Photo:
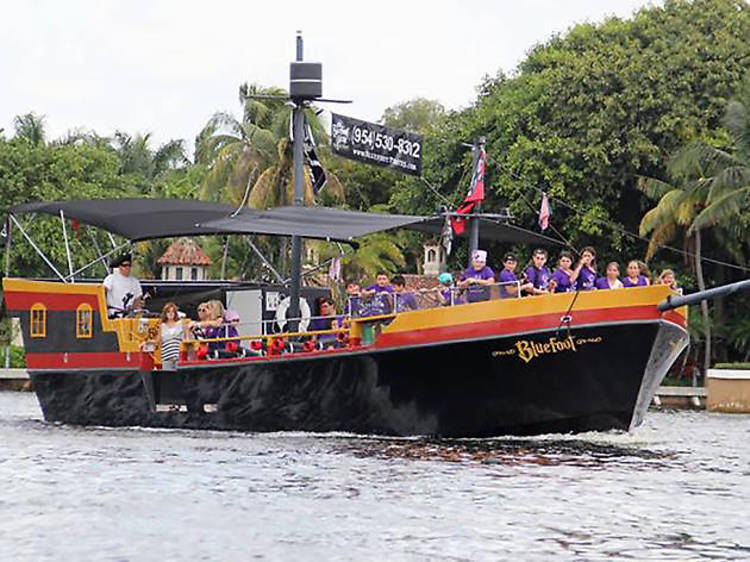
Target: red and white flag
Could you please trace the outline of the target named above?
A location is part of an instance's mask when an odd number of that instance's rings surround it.
[[[467,195],[462,203],[458,208],[456,212],[460,215],[467,215],[471,213],[475,205],[484,199],[485,195],[485,175],[487,160],[487,154],[483,147],[481,147]],[[459,216],[451,219],[451,223],[455,234],[459,235],[465,233],[466,217]]]
[[[547,229],[549,225],[549,220],[551,213],[548,196],[544,191],[542,197],[540,209],[538,222],[541,229],[543,231]]]

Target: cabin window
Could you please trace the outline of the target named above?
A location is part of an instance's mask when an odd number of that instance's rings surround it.
[[[178,280],[178,281],[183,279],[183,268],[181,267],[176,267],[175,270],[175,279]]]
[[[198,280],[198,270],[196,267],[192,267],[191,270],[191,280]]]
[[[433,262],[436,261],[436,251],[433,249],[429,249],[427,253],[427,259],[429,262]]]
[[[46,337],[46,314],[47,310],[45,305],[41,303],[36,303],[32,305],[30,312],[30,333],[31,337],[43,338]]]
[[[76,338],[91,338],[93,330],[92,326],[93,320],[92,309],[90,305],[85,302],[77,307],[76,314]]]

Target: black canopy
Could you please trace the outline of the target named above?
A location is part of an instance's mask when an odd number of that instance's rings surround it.
[[[430,217],[370,213],[325,207],[305,207],[286,206],[261,211],[246,209],[236,215],[206,222],[200,226],[230,233],[286,235],[295,235],[307,238],[341,241],[351,243],[353,239],[368,234],[400,227],[405,228],[428,221]]]
[[[408,215],[378,214],[324,207],[281,207],[265,210],[244,209],[233,217],[234,208],[228,205],[195,200],[131,198],[123,199],[79,200],[31,203],[11,207],[11,213],[44,213],[56,216],[62,211],[65,218],[96,226],[132,241],[171,237],[225,234],[262,234],[290,236],[346,242],[355,245],[353,239],[368,234],[400,227],[440,235],[445,219],[440,216],[428,217]],[[480,233],[482,240],[548,245],[561,242],[499,221],[482,219]]]
[[[481,241],[492,242],[503,242],[515,244],[528,244],[545,246],[552,245],[563,245],[562,241],[545,236],[499,220],[484,218],[480,218],[479,236]],[[413,224],[404,228],[438,235],[443,231],[444,217],[433,217],[423,222]],[[469,229],[467,224],[465,236]]]
[[[200,223],[227,216],[235,210],[230,205],[194,200],[169,199],[124,198],[118,199],[79,200],[30,203],[11,207],[10,212],[14,214],[29,213],[43,213],[59,216],[61,210],[67,219],[99,227],[107,231],[133,241],[180,236],[191,236],[222,233],[214,229],[196,226]]]

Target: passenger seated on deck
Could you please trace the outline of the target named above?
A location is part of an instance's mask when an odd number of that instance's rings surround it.
[[[143,292],[139,281],[131,275],[132,258],[131,254],[127,253],[114,258],[109,265],[116,270],[104,278],[103,285],[105,290],[108,314],[110,318],[125,316],[129,311],[141,308],[143,304]]]
[[[197,337],[208,339],[223,337],[225,332],[222,328],[224,323],[224,309],[222,303],[216,300],[212,300],[207,302],[201,303],[198,307],[199,320],[191,322],[189,326],[191,330],[195,333]],[[226,342],[223,341],[219,342],[208,342],[208,349],[209,353],[216,350],[225,348]]]
[[[659,275],[657,284],[663,285],[667,285],[671,289],[675,291],[681,292],[681,290],[678,286],[675,278],[675,274],[673,270],[669,269],[665,269]]]
[[[623,287],[623,283],[619,280],[619,266],[617,262],[610,262],[606,268],[606,276],[598,279],[596,283],[596,288],[602,290],[621,288]]]
[[[530,294],[536,295],[541,294],[545,294],[549,292],[548,284],[551,276],[549,271],[545,265],[548,258],[548,252],[542,248],[536,248],[532,255],[532,262],[524,271],[526,282],[531,284],[531,289],[526,291]]]
[[[345,312],[352,317],[359,317],[362,305],[362,301],[360,284],[355,280],[349,280],[346,285],[347,302]]]
[[[573,274],[570,279],[575,283],[574,290],[581,291],[596,289],[595,285],[596,279],[596,268],[595,261],[596,253],[594,247],[588,246],[583,248],[579,262],[573,270]]]
[[[308,331],[319,331],[339,329],[343,326],[343,317],[337,316],[334,302],[329,298],[323,297],[319,299],[319,307],[318,316],[312,319],[308,327]],[[318,334],[313,336],[313,340],[325,347],[332,347],[336,345],[337,333],[330,333],[328,334]]]
[[[224,313],[224,325],[225,337],[238,337],[239,335],[240,314],[236,311],[227,309]],[[231,340],[226,343],[234,342],[237,345],[239,345],[239,340]]]
[[[507,253],[503,260],[503,268],[499,273],[497,277],[498,282],[501,283],[500,290],[500,298],[509,298],[518,296],[518,280],[515,271],[518,263],[516,257],[511,253]],[[523,291],[530,291],[533,287],[531,283],[525,283],[519,288]]]
[[[487,252],[483,250],[475,250],[472,255],[472,265],[464,271],[458,284],[459,288],[467,288],[466,299],[470,303],[490,300],[490,285],[494,284],[494,272],[486,264]]]
[[[653,284],[653,277],[651,272],[646,263],[640,260],[636,260],[639,270],[640,274],[645,277],[649,285]]]
[[[571,253],[567,251],[562,251],[558,261],[558,267],[552,275],[549,282],[549,288],[551,292],[558,293],[568,292],[574,289],[575,286],[573,276],[575,272],[571,268],[573,257]]]
[[[363,297],[371,297],[366,301],[362,303],[362,316],[372,316],[385,314],[389,314],[392,310],[392,303],[391,296],[393,293],[393,286],[390,284],[387,272],[380,270],[376,275],[376,279],[375,283],[365,288],[361,293]]]
[[[649,282],[647,277],[641,273],[641,269],[637,260],[631,260],[628,264],[626,270],[626,276],[623,280],[623,286],[627,288],[628,287],[649,286]]]
[[[395,275],[392,280],[394,292],[394,307],[396,312],[402,312],[410,310],[415,310],[418,308],[414,293],[406,290],[406,283],[404,277],[401,275]]]
[[[458,289],[454,286],[453,282],[454,278],[452,274],[447,272],[443,272],[438,276],[439,286],[436,293],[438,304],[441,306],[451,306],[455,304],[462,304],[463,302],[458,293]]]

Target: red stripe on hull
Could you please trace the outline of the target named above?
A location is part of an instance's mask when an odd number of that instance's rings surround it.
[[[84,303],[89,304],[94,311],[98,310],[99,301],[96,295],[53,293],[35,293],[14,292],[5,294],[8,309],[12,311],[22,311],[29,310],[33,304],[42,302],[48,310],[57,311],[75,311],[78,306]]]
[[[394,346],[413,345],[437,342],[479,338],[554,329],[567,326],[560,321],[565,314],[557,313],[502,319],[457,325],[449,325],[433,328],[390,333],[384,333],[375,343],[375,348],[382,349]],[[570,315],[571,319],[570,327],[607,322],[620,322],[642,320],[658,320],[662,316],[653,305],[643,306],[573,311]],[[684,318],[680,323],[669,317],[669,320],[684,326]],[[683,318],[675,313],[675,317]]]
[[[38,369],[83,369],[124,368],[137,369],[141,365],[142,353],[98,352],[84,352],[82,353],[33,353],[27,354],[27,368],[31,370]]]

